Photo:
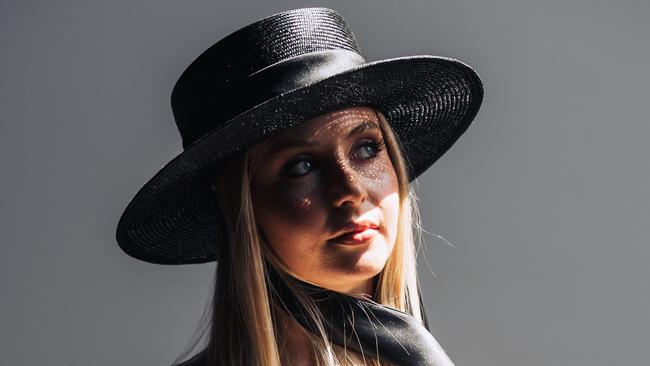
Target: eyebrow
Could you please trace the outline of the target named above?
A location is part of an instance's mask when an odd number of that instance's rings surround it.
[[[271,156],[276,154],[286,149],[294,149],[298,148],[311,146],[315,142],[308,140],[283,140],[274,144],[267,150],[266,155]],[[375,123],[368,121],[364,121],[349,131],[346,137],[347,138],[360,134],[367,130],[380,130],[379,126]]]

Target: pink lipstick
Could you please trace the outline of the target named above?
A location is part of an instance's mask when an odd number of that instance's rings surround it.
[[[372,227],[367,227],[367,228],[346,233],[331,239],[329,241],[337,244],[354,245],[358,245],[368,243],[377,233],[376,228]]]

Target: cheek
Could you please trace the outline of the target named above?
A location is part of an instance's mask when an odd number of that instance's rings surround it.
[[[378,160],[376,165],[370,170],[367,181],[367,185],[375,197],[375,200],[383,213],[387,234],[388,243],[391,250],[394,244],[398,227],[398,222],[400,210],[400,204],[398,180],[388,155],[384,152],[383,159]]]
[[[254,209],[257,222],[269,244],[284,261],[288,263],[307,252],[313,250],[312,246],[316,244],[318,239],[318,229],[324,220],[318,209],[313,190],[308,184],[284,184],[269,185],[266,190],[255,190],[253,194]]]
[[[267,204],[276,218],[280,221],[286,222],[289,224],[299,224],[307,222],[304,216],[309,216],[313,211],[313,190],[306,184],[291,185],[283,184],[276,184],[270,186],[266,195]]]
[[[399,192],[398,182],[397,177],[387,153],[384,152],[379,160],[378,158],[374,163],[360,169],[365,179],[364,184],[369,194],[372,194],[375,198],[379,198],[378,201],[382,201],[384,197],[395,194]]]
[[[395,243],[398,227],[400,204],[399,194],[395,192],[384,197],[380,204],[381,209],[384,213],[389,249],[391,252]]]

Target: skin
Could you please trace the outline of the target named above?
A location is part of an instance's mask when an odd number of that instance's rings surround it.
[[[338,292],[374,295],[374,277],[381,272],[395,245],[399,208],[398,180],[387,151],[383,146],[383,138],[375,110],[367,107],[354,107],[322,115],[272,136],[259,152],[261,160],[251,179],[251,190],[256,220],[264,238],[287,267],[303,280]],[[343,227],[350,222],[357,222],[368,219],[379,224],[375,235],[367,243],[351,245],[336,244],[329,240],[344,232]],[[363,124],[366,128],[358,128],[352,136],[348,133]]]

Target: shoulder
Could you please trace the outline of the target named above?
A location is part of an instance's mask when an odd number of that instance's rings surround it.
[[[205,366],[207,365],[207,361],[206,350],[203,350],[188,360],[185,361],[175,366]]]

